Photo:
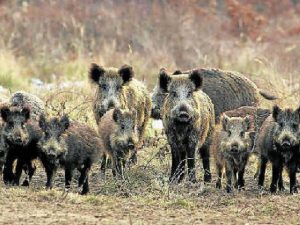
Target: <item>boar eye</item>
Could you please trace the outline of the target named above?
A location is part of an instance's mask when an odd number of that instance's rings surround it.
[[[15,126],[14,125],[14,122],[10,121],[9,123],[8,121],[8,126],[11,127]]]
[[[174,91],[172,92],[171,93],[172,98],[173,97],[177,97],[177,93]]]
[[[104,84],[101,86],[103,90],[107,90],[107,86],[108,85]]]
[[[245,132],[243,130],[240,134],[240,135],[243,139],[245,136]]]
[[[281,127],[284,127],[284,123],[280,122],[282,123],[279,123],[280,128]]]
[[[122,124],[121,126],[121,130],[124,130],[125,129],[125,125]]]
[[[120,91],[122,88],[122,86],[117,86],[116,89],[118,91]]]
[[[189,99],[192,95],[192,92],[188,92],[187,96]]]
[[[23,122],[22,121],[21,126],[24,130],[25,128],[25,123]]]
[[[299,125],[297,124],[293,124],[292,126],[294,130],[297,130],[299,127]]]
[[[228,133],[229,138],[230,137],[232,133],[230,132],[232,131],[227,131]]]

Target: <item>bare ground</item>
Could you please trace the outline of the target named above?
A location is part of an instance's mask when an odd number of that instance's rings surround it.
[[[240,192],[236,191],[229,195],[223,190],[214,189],[215,180],[210,184],[205,185],[201,182],[202,178],[200,165],[196,166],[199,177],[199,183],[195,184],[184,183],[176,186],[168,186],[169,155],[160,159],[156,149],[147,149],[139,154],[139,165],[135,166],[128,172],[128,178],[124,181],[113,180],[108,170],[106,180],[100,177],[97,166],[92,170],[90,176],[91,193],[86,196],[77,195],[76,182],[74,178],[74,186],[69,194],[63,192],[63,171],[59,172],[56,178],[56,187],[50,191],[44,190],[45,174],[39,167],[30,188],[22,187],[6,187],[1,182],[0,195],[1,200],[0,211],[0,224],[300,224],[299,215],[299,205],[300,195],[291,196],[287,191],[272,195],[265,191],[259,191],[253,178],[255,167],[254,159],[252,159],[248,167],[246,179],[246,189]],[[266,182],[266,187],[269,183],[269,173]],[[288,181],[285,186],[288,190]]]

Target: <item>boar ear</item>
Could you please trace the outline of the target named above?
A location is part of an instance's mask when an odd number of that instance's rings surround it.
[[[222,126],[224,131],[227,131],[227,125],[230,119],[226,114],[223,114],[222,119]]]
[[[123,65],[119,70],[118,72],[121,77],[122,77],[124,84],[130,81],[131,81],[134,76],[134,72],[132,66],[127,65]]]
[[[164,68],[163,67],[160,71],[159,76],[159,85],[161,89],[165,92],[168,92],[168,85],[171,80],[171,77],[169,76]]]
[[[117,109],[114,109],[113,116],[113,120],[116,122],[118,122],[121,117],[122,113],[120,109],[119,108],[115,108]]]
[[[39,119],[39,124],[40,128],[44,131],[46,130],[46,119],[44,114],[41,114],[40,118]]]
[[[189,76],[190,80],[194,83],[196,91],[197,90],[198,90],[202,87],[203,79],[201,74],[199,70],[193,70],[190,74]]]
[[[103,67],[97,65],[97,64],[94,63],[92,64],[91,65],[89,73],[89,77],[92,82],[97,83],[99,82],[100,77],[104,75],[105,71]]]
[[[251,120],[250,116],[246,116],[244,119],[244,120],[246,127],[247,132],[251,127]]]
[[[60,121],[60,125],[61,124],[64,131],[68,129],[70,125],[70,121],[68,115],[63,115]]]
[[[31,112],[30,107],[26,106],[24,106],[21,111],[21,113],[25,118],[26,120],[30,119],[30,114]]]
[[[172,75],[178,75],[183,73],[179,70],[175,70],[177,71],[174,71]]]
[[[296,110],[296,111],[299,115],[300,117],[300,105]]]
[[[10,111],[9,107],[5,105],[6,106],[2,106],[1,109],[1,116],[4,122],[7,122],[7,119],[10,113]]]
[[[254,131],[250,132],[249,133],[249,137],[251,141],[251,151],[253,148],[254,146],[255,148],[254,143],[255,145],[256,132]]]
[[[275,105],[273,108],[272,115],[275,121],[276,121],[278,116],[281,111],[282,110],[278,107],[280,106]]]

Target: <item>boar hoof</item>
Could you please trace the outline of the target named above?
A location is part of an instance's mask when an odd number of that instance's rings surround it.
[[[277,186],[273,184],[271,184],[270,189],[271,194],[272,193],[276,193],[277,189]]]
[[[226,187],[226,191],[227,193],[231,193],[232,191],[232,187],[228,185]]]
[[[204,176],[204,182],[206,183],[210,183],[212,179],[211,173],[205,173]]]
[[[29,185],[29,181],[28,180],[24,180],[22,184],[22,186],[28,187]]]
[[[222,185],[221,187],[221,181],[217,181],[216,184],[216,188],[221,189]]]
[[[293,186],[295,187],[291,188],[290,194],[297,194],[298,193],[297,186]]]

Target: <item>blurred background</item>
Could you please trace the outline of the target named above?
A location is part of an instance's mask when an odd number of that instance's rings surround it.
[[[157,81],[157,75],[160,68],[164,67],[171,71],[178,69],[186,70],[191,68],[210,67],[241,72],[251,78],[260,87],[273,90],[286,102],[300,103],[300,0],[84,0],[0,0],[0,87],[13,91],[19,89],[31,89],[36,86],[51,85],[80,86],[82,82],[87,83],[87,72],[92,61],[105,66],[119,67],[126,63],[134,66],[137,78],[144,80],[150,91]]]

